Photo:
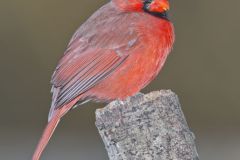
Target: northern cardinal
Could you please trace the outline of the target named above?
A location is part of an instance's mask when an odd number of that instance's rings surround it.
[[[98,10],[83,24],[80,27],[73,36],[64,55],[61,59],[52,77],[52,103],[48,118],[48,123],[41,138],[33,156],[32,160],[39,160],[42,153],[60,120],[68,111],[84,102],[91,100],[106,102],[118,99],[122,100],[137,93],[153,80],[157,75],[162,67],[171,49],[174,42],[174,29],[172,24],[167,17],[167,10],[169,10],[169,4],[168,0],[113,0],[103,6]]]

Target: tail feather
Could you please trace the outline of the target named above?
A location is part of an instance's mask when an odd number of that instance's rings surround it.
[[[60,121],[61,118],[75,105],[80,98],[80,96],[76,98],[69,103],[62,107],[56,110],[53,111],[55,112],[52,112],[50,120],[47,125],[44,131],[36,149],[33,155],[32,160],[39,160],[41,156],[41,155],[48,143],[50,139],[53,134],[53,133],[57,126]]]
[[[49,122],[46,127],[41,138],[35,151],[33,156],[32,160],[39,160],[41,155],[43,151],[47,145],[53,133],[57,126],[60,121],[61,115],[60,116],[60,111],[56,112],[55,114]]]

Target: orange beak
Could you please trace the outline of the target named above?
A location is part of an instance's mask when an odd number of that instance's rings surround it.
[[[153,1],[149,6],[149,11],[154,12],[159,12],[161,13],[169,10],[170,8],[168,0],[153,0]]]

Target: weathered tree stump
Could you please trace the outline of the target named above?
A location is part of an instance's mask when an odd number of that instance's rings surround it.
[[[104,108],[96,110],[96,125],[102,138],[108,153],[110,160],[197,160],[198,156],[194,141],[194,134],[189,129],[176,94],[169,90],[162,90],[160,91],[156,91],[145,95],[143,94],[138,94],[135,96],[129,98],[125,101],[115,101],[111,103]]]

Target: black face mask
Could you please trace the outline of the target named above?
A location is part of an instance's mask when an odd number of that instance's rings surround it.
[[[166,11],[161,13],[159,12],[153,12],[149,11],[149,6],[152,2],[154,0],[145,0],[144,3],[143,9],[145,12],[150,14],[156,17],[163,18],[161,19],[169,20],[168,17],[168,15]]]

